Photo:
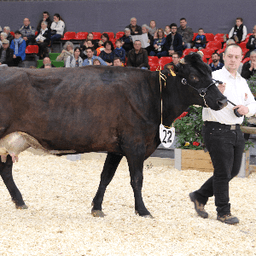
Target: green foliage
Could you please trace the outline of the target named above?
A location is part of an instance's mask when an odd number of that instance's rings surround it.
[[[247,82],[252,93],[255,94],[256,94],[256,74],[254,74],[254,75],[250,77],[251,78],[247,80]]]
[[[202,107],[199,107],[193,106],[189,108],[189,111],[187,115],[183,117],[179,118],[174,122],[174,126],[176,130],[176,136],[177,142],[176,146],[179,148],[186,149],[190,149],[199,150],[203,149],[202,124],[203,126],[202,113]]]

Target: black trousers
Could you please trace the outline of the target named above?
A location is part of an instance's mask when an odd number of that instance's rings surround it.
[[[196,198],[200,203],[205,204],[207,203],[209,197],[215,195],[215,204],[217,207],[217,212],[219,216],[222,216],[230,213],[229,192],[229,181],[237,175],[240,169],[245,143],[244,137],[239,125],[230,126],[214,122],[205,122],[203,128],[203,135],[205,144],[210,154],[214,169],[214,175],[206,181],[199,190],[195,191]]]

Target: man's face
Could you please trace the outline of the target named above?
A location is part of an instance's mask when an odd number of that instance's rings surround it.
[[[141,42],[139,41],[135,41],[134,44],[134,49],[137,51],[141,49]]]
[[[6,50],[9,46],[9,44],[7,43],[3,43],[5,44],[2,44],[3,49]]]
[[[136,26],[137,20],[136,19],[132,19],[130,23],[131,23],[132,26]]]
[[[212,57],[212,62],[214,63],[218,62],[220,58],[217,54],[213,54]]]
[[[182,29],[186,28],[187,23],[186,20],[180,20],[180,25]]]
[[[47,68],[51,67],[51,61],[49,57],[45,57],[43,60],[43,65],[44,63],[45,68]]]
[[[179,56],[177,54],[173,54],[172,57],[173,62],[176,66],[179,62]]]
[[[238,26],[239,27],[243,22],[239,19],[237,19],[236,22],[236,26]]]
[[[200,36],[204,34],[204,31],[203,30],[199,30],[198,33]]]
[[[3,32],[7,33],[7,35],[8,35],[10,31],[5,28],[4,28]]]
[[[2,42],[5,38],[2,34],[0,37],[0,38]]]
[[[113,63],[113,66],[122,66],[122,61],[121,63],[120,59],[115,59]]]
[[[227,51],[224,55],[223,60],[224,58],[224,63],[226,68],[229,72],[233,72],[237,71],[242,60],[242,53],[240,48],[238,47],[231,46],[229,47],[228,47]]]
[[[92,58],[93,54],[93,51],[91,49],[87,49],[86,51],[87,55],[88,58]]]
[[[171,28],[171,32],[172,34],[176,34],[177,30],[177,27],[176,26],[172,26]]]
[[[43,14],[43,20],[45,20],[50,16],[48,14],[44,13]]]
[[[148,32],[146,28],[147,27],[142,27],[142,32],[143,34]]]
[[[27,18],[25,18],[23,22],[25,26],[31,25],[30,24],[30,20]]]
[[[252,54],[250,57],[251,61],[255,63],[256,63],[256,54]]]
[[[125,33],[126,38],[127,37],[130,36],[130,30],[126,30]]]

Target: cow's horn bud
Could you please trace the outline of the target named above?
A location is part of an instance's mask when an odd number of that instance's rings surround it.
[[[204,56],[204,53],[201,51],[196,52],[202,57]]]

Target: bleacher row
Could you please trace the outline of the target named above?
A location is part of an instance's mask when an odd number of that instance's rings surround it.
[[[218,33],[214,35],[213,33],[205,33],[207,43],[205,49],[200,49],[204,53],[203,60],[204,62],[209,64],[212,62],[211,57],[212,53],[216,52],[219,53],[225,52],[226,44],[224,41],[224,34],[228,40],[228,34]],[[79,43],[82,41],[87,39],[88,32],[77,32],[67,31],[64,35],[59,42],[60,42],[62,46],[62,42],[70,41],[74,43]],[[155,56],[148,56],[149,60],[150,70],[153,71],[160,69],[162,70],[164,65],[172,61],[172,57],[163,57],[159,58]],[[92,32],[94,36],[93,39],[98,41],[103,33],[107,33],[109,35],[109,39],[115,46],[115,41],[120,38],[124,35],[124,31],[120,31],[115,34],[112,32]],[[38,54],[38,45],[29,45],[26,49],[26,54]],[[249,36],[253,34],[251,33],[247,35],[246,40],[239,44],[243,51],[243,58],[247,51],[246,44],[249,39]],[[191,52],[197,52],[197,49],[190,48],[183,51],[183,57]],[[242,61],[244,62],[248,61],[248,57]],[[194,33],[194,39],[198,33]],[[38,67],[40,63],[40,60],[37,66]],[[55,61],[56,58],[51,60]],[[60,63],[59,66],[63,66]],[[58,64],[55,65],[58,66]],[[54,56],[56,55],[51,55]]]

